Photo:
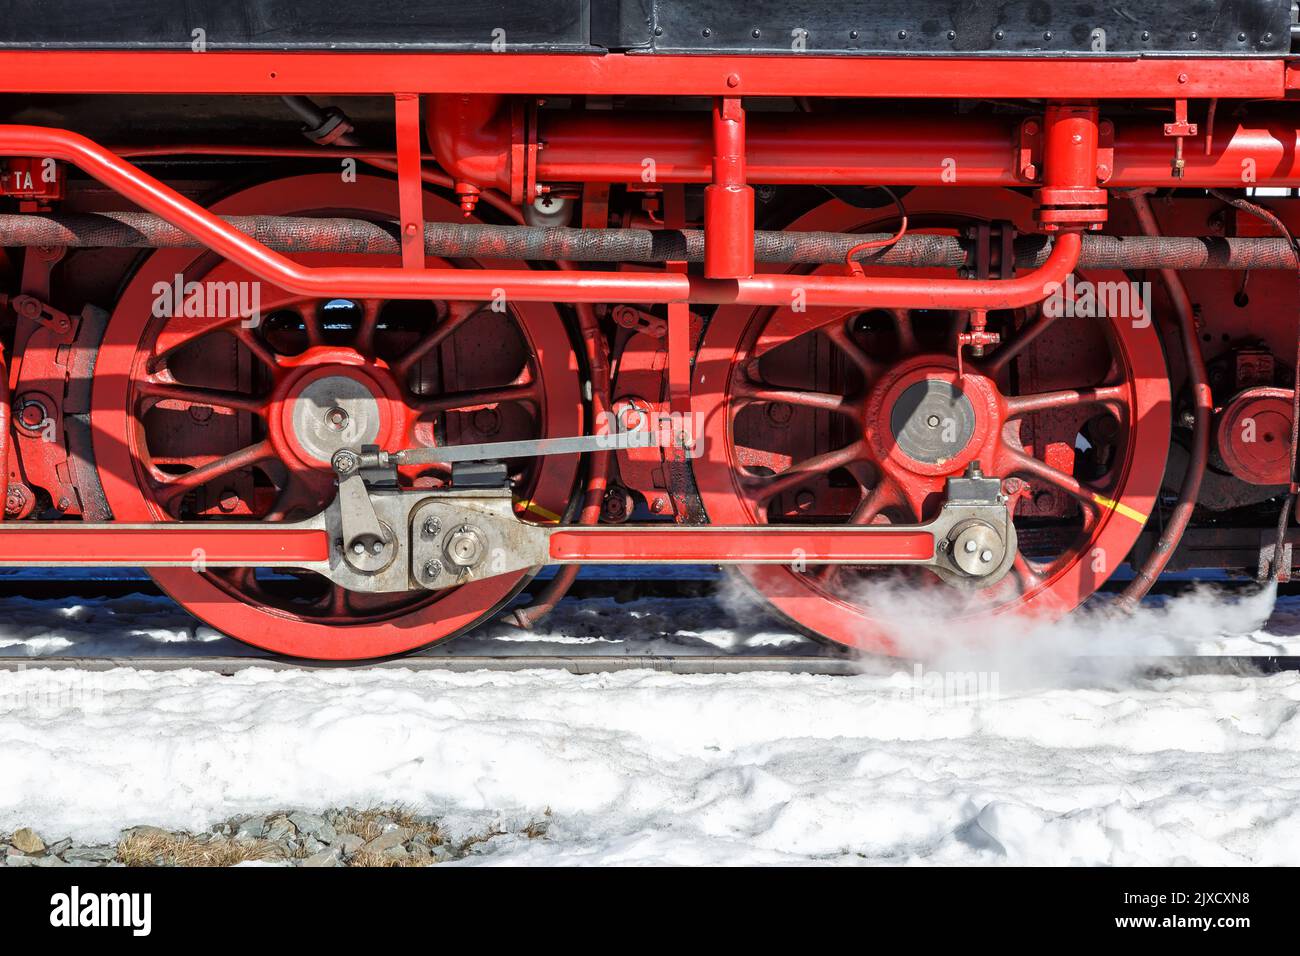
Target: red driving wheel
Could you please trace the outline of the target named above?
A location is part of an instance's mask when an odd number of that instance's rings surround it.
[[[1149,317],[1082,317],[1035,309],[989,315],[1004,340],[981,360],[968,356],[961,376],[955,358],[957,332],[966,326],[966,314],[918,310],[822,310],[817,329],[778,343],[762,338],[763,329],[784,310],[730,306],[717,310],[699,341],[691,399],[704,429],[701,456],[691,462],[698,491],[710,523],[730,525],[773,523],[914,523],[931,519],[941,505],[946,482],[975,462],[1010,494],[1020,546],[1009,574],[991,587],[974,591],[954,589],[925,570],[843,567],[741,566],[737,573],[783,616],[813,634],[862,652],[899,653],[897,620],[886,626],[880,601],[893,600],[900,585],[942,617],[972,621],[991,614],[1062,615],[1097,590],[1129,552],[1152,510],[1163,472],[1170,434],[1170,390],[1161,344]],[[1007,195],[993,208],[952,209],[952,198],[917,189],[907,200],[913,222],[949,222],[949,231],[983,219],[1019,218],[1028,227],[1032,208],[1022,197]],[[835,201],[808,213],[789,228],[800,231],[883,231],[893,225]],[[1092,283],[1129,284],[1122,273],[1083,276]]]
[[[128,284],[110,320],[97,358],[92,413],[96,467],[115,521],[295,520],[320,511],[335,495],[329,456],[339,447],[375,444],[387,448],[580,435],[584,407],[564,319],[552,305],[524,303],[493,309],[489,303],[313,299],[264,284],[210,253],[166,249],[152,254]],[[503,575],[433,593],[369,594],[350,592],[314,574],[251,568],[221,570],[153,569],[158,584],[188,611],[228,635],[277,653],[317,659],[365,659],[402,653],[458,634],[496,611],[527,581],[527,573]],[[395,184],[368,176],[348,184],[329,174],[300,176],[252,187],[215,205],[216,213],[343,216],[392,222],[396,213]],[[510,462],[519,511],[534,520],[555,520],[568,511],[577,476],[578,456]],[[245,321],[215,298],[192,316],[169,301],[191,281],[207,289],[258,291],[260,322]],[[393,265],[391,258],[320,253],[294,257],[307,265]],[[445,467],[404,468],[399,479],[408,487],[438,487],[450,478]],[[425,199],[426,221],[461,219],[457,205],[430,194]],[[430,266],[478,267],[473,261],[431,262]]]

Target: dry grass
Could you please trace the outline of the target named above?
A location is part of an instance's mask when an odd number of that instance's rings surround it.
[[[214,837],[203,842],[188,834],[130,833],[119,842],[117,849],[117,860],[129,867],[175,866],[192,867],[227,867],[243,862],[277,859],[282,858],[282,852],[278,846],[266,840],[251,840],[239,841],[224,837]]]
[[[143,828],[125,835],[117,846],[117,860],[127,866],[142,867],[166,866],[221,867],[251,861],[299,859],[309,855],[304,847],[288,855],[281,844],[265,839],[241,839],[213,834],[200,837],[189,834],[175,834],[152,828]],[[359,809],[349,807],[325,815],[340,835],[351,834],[369,843],[394,826],[407,830],[404,845],[418,839],[416,851],[395,857],[362,848],[341,862],[348,867],[417,867],[429,865],[435,861],[417,847],[445,846],[455,859],[464,856],[475,847],[507,834],[506,830],[494,825],[455,844],[449,843],[446,835],[438,825],[400,805]],[[518,832],[532,840],[546,837],[552,812],[547,808],[542,817],[530,822]]]
[[[548,807],[544,810],[543,819],[530,821],[521,832],[530,840],[541,838],[545,836],[549,827],[552,814],[552,810]]]
[[[348,867],[365,868],[425,867],[433,862],[430,857],[410,854],[403,857],[394,857],[364,849],[356,852],[345,862]]]
[[[409,831],[408,841],[423,835],[430,846],[444,844],[444,835],[437,824],[421,818],[403,806],[390,807],[375,807],[358,810],[350,807],[339,811],[332,819],[333,825],[339,834],[353,834],[367,841],[373,840],[386,830],[386,821]]]

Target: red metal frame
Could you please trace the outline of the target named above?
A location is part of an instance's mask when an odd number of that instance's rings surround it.
[[[1285,58],[1134,58],[1099,56],[1063,58],[864,57],[587,54],[278,52],[0,51],[0,71],[6,91],[22,93],[384,94],[405,90],[457,93],[734,96],[849,96],[862,97],[1103,99],[1188,98],[1282,99],[1295,81]]]

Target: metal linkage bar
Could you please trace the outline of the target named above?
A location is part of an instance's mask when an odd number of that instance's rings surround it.
[[[0,526],[0,567],[97,567],[101,566],[154,567],[241,567],[248,566],[313,568],[326,566],[330,556],[330,543],[322,521],[315,519],[295,524],[263,524],[254,522],[121,524],[62,522],[7,522]]]

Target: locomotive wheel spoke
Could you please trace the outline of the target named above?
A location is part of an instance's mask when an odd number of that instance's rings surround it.
[[[883,364],[874,359],[853,339],[844,323],[834,323],[821,329],[831,341],[862,374],[869,381],[873,380],[882,372]]]
[[[172,401],[190,405],[207,405],[245,412],[265,417],[265,399],[214,388],[189,386],[152,379],[142,379],[136,386],[142,396],[150,398],[157,402]]]
[[[856,441],[840,449],[816,455],[795,464],[777,475],[765,476],[751,476],[746,483],[752,487],[755,500],[760,504],[765,504],[778,495],[806,481],[811,477],[827,473],[848,463],[863,458],[866,452],[864,441]]]
[[[790,388],[757,384],[747,381],[740,381],[733,390],[734,397],[740,404],[759,403],[781,403],[818,410],[851,415],[860,414],[862,404],[859,400],[838,394],[805,389]]]
[[[269,369],[275,370],[279,365],[279,360],[275,354],[256,333],[255,329],[245,327],[241,324],[223,326],[223,330],[235,337],[249,352],[256,359]]]
[[[1114,406],[1126,406],[1128,390],[1123,384],[1091,388],[1060,390],[1049,392],[1015,396],[1007,396],[1005,400],[1007,417],[1012,418],[1037,412],[1099,404]]]
[[[1077,479],[1042,461],[1022,451],[1012,448],[1004,444],[1003,451],[1011,463],[1011,471],[1027,474],[1046,482],[1070,495],[1083,506],[1085,514],[1096,518],[1097,504],[1093,492]]]
[[[1055,317],[1049,316],[1040,309],[1034,319],[1020,329],[1014,338],[1004,343],[986,360],[982,362],[978,366],[983,373],[993,378],[999,377],[1014,360],[1020,355],[1054,323]]]
[[[356,331],[354,343],[357,350],[364,355],[371,356],[375,354],[375,337],[382,305],[382,301],[377,299],[366,299],[362,307],[362,315]]]
[[[413,404],[422,414],[443,412],[457,410],[471,410],[494,405],[513,402],[530,404],[535,407],[539,404],[541,397],[541,388],[538,382],[530,382],[523,384],[514,384],[497,388],[476,389],[416,400]]]
[[[1019,584],[1023,593],[1041,585],[1046,577],[1039,568],[1038,570],[1022,553],[1017,552],[1012,565],[1012,572]]]
[[[310,301],[303,304],[300,312],[309,348],[325,345],[324,324],[322,316],[323,310],[322,302]]]
[[[903,355],[910,355],[918,351],[918,345],[915,334],[915,330],[909,311],[904,309],[890,310],[890,314],[895,330],[898,342],[899,353]]]
[[[238,470],[243,469],[275,457],[275,452],[271,443],[264,440],[217,458],[180,475],[172,477],[164,482],[158,493],[160,500],[165,504],[170,505],[183,495],[209,482]]]
[[[447,304],[447,311],[422,338],[415,343],[394,365],[394,371],[404,379],[409,373],[426,355],[444,342],[479,311],[479,304],[468,302],[453,302]]]
[[[904,503],[894,487],[892,481],[883,475],[880,481],[863,496],[848,519],[849,525],[869,525],[887,507],[900,505]]]

